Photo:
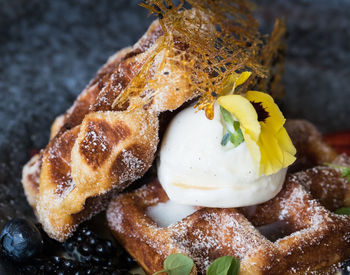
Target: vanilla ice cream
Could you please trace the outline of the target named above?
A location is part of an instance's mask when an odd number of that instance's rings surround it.
[[[220,118],[220,109],[216,105],[214,120],[208,120],[203,111],[197,112],[192,106],[179,113],[171,122],[162,141],[158,166],[158,174],[159,180],[170,199],[181,204],[211,207],[240,207],[262,203],[274,197],[281,190],[286,174],[286,168],[268,176],[258,174],[245,141],[235,148],[228,148],[221,145],[224,130]]]

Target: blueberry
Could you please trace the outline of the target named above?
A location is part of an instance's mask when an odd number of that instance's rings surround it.
[[[0,245],[2,253],[14,260],[19,261],[26,260],[40,253],[43,248],[43,239],[41,234],[37,227],[33,223],[28,220],[24,219],[15,218],[7,223],[3,228],[0,237]]]

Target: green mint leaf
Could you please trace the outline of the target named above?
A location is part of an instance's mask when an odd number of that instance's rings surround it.
[[[343,215],[350,215],[350,207],[343,207],[335,211],[336,214]]]
[[[206,275],[238,275],[240,266],[240,264],[239,260],[232,256],[225,256],[218,258],[213,261],[213,262],[209,267],[206,273]]]
[[[185,255],[181,254],[173,254],[168,256],[165,260],[163,264],[164,268],[169,275],[189,275],[194,265],[194,263],[192,259]]]

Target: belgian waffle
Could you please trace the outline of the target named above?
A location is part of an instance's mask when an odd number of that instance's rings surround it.
[[[199,274],[204,274],[206,269],[215,258],[226,255],[234,255],[241,260],[241,274],[334,274],[342,262],[350,257],[350,217],[335,214],[330,211],[349,204],[350,192],[350,184],[341,176],[339,171],[325,166],[317,166],[312,168],[294,173],[288,175],[283,189],[275,198],[263,204],[242,208],[202,208],[178,222],[167,227],[160,227],[146,214],[147,208],[169,199],[156,179],[137,190],[119,196],[111,202],[107,211],[107,217],[110,228],[117,239],[139,263],[149,275],[161,269],[164,259],[169,255],[175,253],[184,253],[193,259]],[[315,128],[307,122],[294,121],[291,132],[302,127]],[[343,164],[349,163],[349,157],[342,155],[334,159],[334,163]],[[321,158],[334,158],[333,153],[327,145],[318,140],[323,145],[321,152],[325,150],[329,153]],[[309,153],[309,158],[317,161],[317,152]]]

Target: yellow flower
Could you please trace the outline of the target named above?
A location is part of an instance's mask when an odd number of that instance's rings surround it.
[[[241,85],[250,77],[251,73],[252,72],[242,72],[241,74],[235,73],[230,74],[224,81],[223,85],[223,89],[220,95],[225,95],[232,94],[234,91],[236,87]]]
[[[218,104],[234,115],[240,124],[241,130],[257,170],[259,174],[270,175],[276,173],[281,169],[290,166],[295,160],[296,150],[287,132],[284,127],[285,119],[279,108],[274,102],[273,98],[268,94],[256,91],[248,91],[245,96],[239,95],[226,95],[218,98]]]

